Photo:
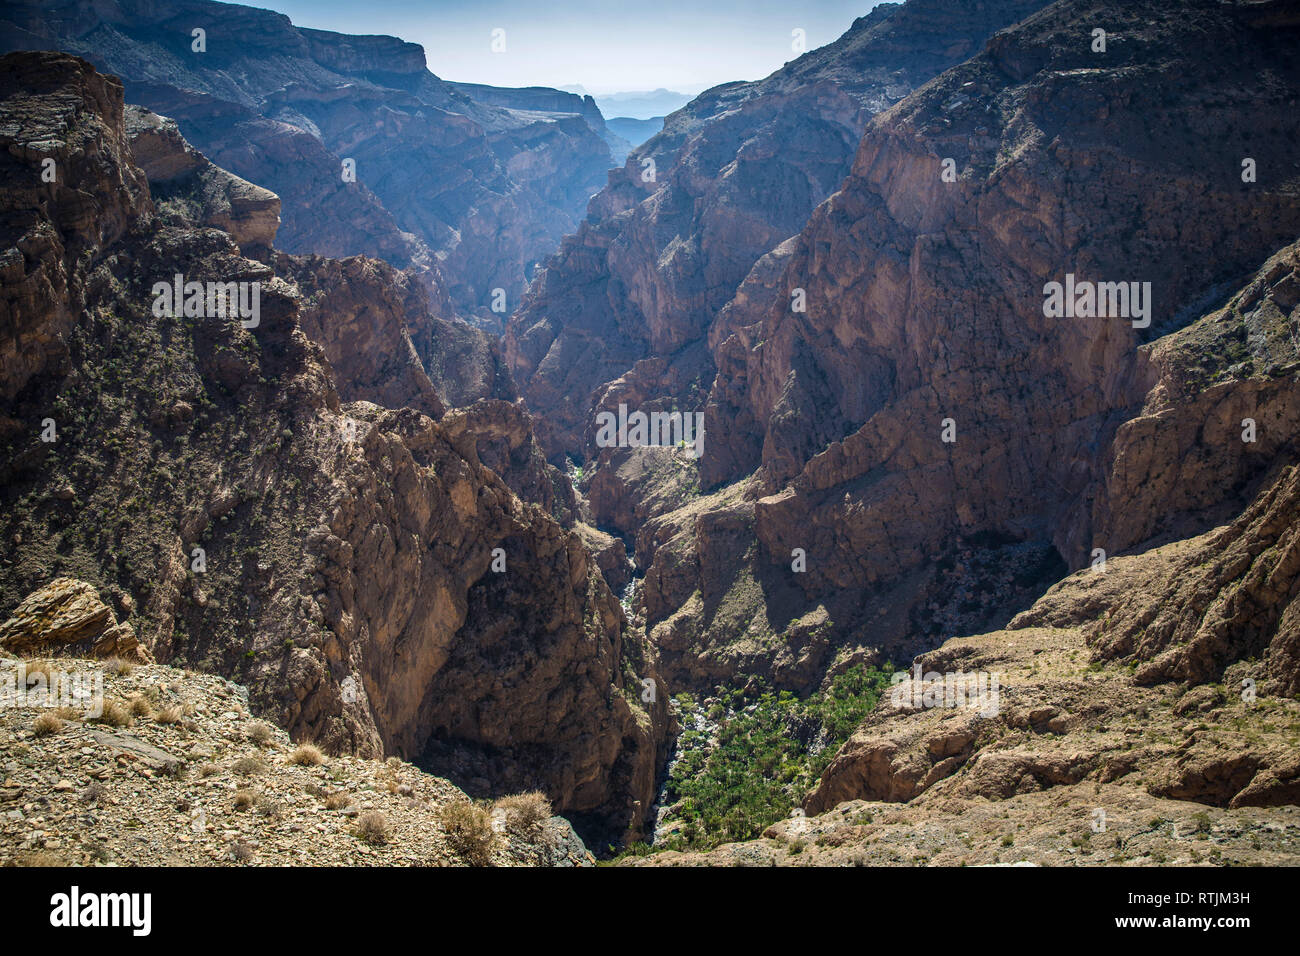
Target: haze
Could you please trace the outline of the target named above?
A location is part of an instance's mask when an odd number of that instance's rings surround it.
[[[809,50],[833,41],[880,0],[814,0],[794,6],[786,0],[726,0],[708,5],[689,0],[650,3],[613,0],[572,0],[544,5],[507,0],[483,0],[471,4],[398,0],[275,0],[257,5],[287,14],[296,25],[356,34],[389,34],[424,46],[430,71],[445,79],[510,87],[526,86],[581,87],[595,95],[662,88],[693,94],[722,82],[762,78],[799,54],[792,49],[792,30],[803,29]],[[505,30],[505,52],[492,52],[492,36],[495,29]]]

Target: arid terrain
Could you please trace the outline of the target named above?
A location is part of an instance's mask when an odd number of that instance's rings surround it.
[[[910,0],[873,6],[842,36],[761,79],[707,89],[636,147],[610,132],[590,95],[451,82],[416,43],[297,27],[280,13],[213,2],[64,1],[6,6],[0,27],[0,861],[20,865],[857,865],[1226,866],[1300,863],[1300,8],[1294,0]],[[189,26],[203,21],[209,47],[193,51]]]

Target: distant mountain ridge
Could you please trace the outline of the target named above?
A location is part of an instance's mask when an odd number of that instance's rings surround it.
[[[695,98],[689,93],[679,93],[674,90],[657,89],[646,92],[614,93],[595,97],[596,104],[606,116],[626,116],[632,119],[652,119],[657,116],[665,116],[678,110]]]
[[[640,146],[663,129],[665,116],[657,116],[647,119],[639,119],[623,116],[606,119],[605,124],[608,129],[628,142],[633,146]]]
[[[423,48],[393,37],[347,35],[296,27],[281,13],[205,0],[178,0],[165,6],[141,0],[101,4],[89,0],[19,1],[0,13],[4,50],[54,48],[71,52],[124,79],[127,99],[175,119],[185,137],[220,165],[285,199],[279,242],[287,251],[338,256],[365,253],[420,272],[431,286],[445,285],[456,311],[496,328],[518,300],[533,268],[578,221],[612,163],[600,114],[591,101],[550,89],[505,90],[444,82],[426,68]],[[343,180],[342,160],[355,159],[355,183]]]

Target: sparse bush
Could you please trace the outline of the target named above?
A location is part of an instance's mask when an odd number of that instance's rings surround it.
[[[512,832],[530,838],[537,836],[546,822],[554,814],[547,796],[537,790],[505,797],[496,801],[496,806],[504,812],[507,829]]]
[[[217,775],[221,772],[221,768],[218,764],[209,762],[204,764],[200,767],[200,777],[209,777]]]
[[[489,812],[482,807],[467,802],[457,801],[443,808],[439,815],[439,820],[445,831],[449,845],[465,862],[473,866],[486,866],[491,864],[492,852],[496,842],[496,835]]]
[[[53,713],[43,713],[37,717],[33,723],[33,733],[38,737],[43,737],[57,733],[63,729],[65,722]]]
[[[153,716],[153,708],[147,697],[136,695],[129,699],[129,708],[133,716],[137,717],[148,718]]]
[[[372,845],[382,845],[388,842],[389,836],[389,828],[388,823],[384,815],[378,811],[371,810],[360,815],[356,823],[355,835],[359,838]]]
[[[80,798],[83,803],[99,803],[105,796],[107,792],[107,788],[99,781],[92,781],[85,789],[82,793]]]
[[[236,790],[234,797],[234,810],[241,811],[251,808],[257,801],[257,795],[252,791],[245,789]]]
[[[352,803],[352,799],[349,794],[340,792],[328,795],[325,799],[325,805],[326,809],[333,811],[344,809]]]
[[[259,796],[257,800],[257,809],[260,814],[270,820],[277,821],[283,818],[285,814],[283,805],[279,802],[271,798],[264,796]]]
[[[259,747],[265,747],[271,740],[273,736],[273,730],[267,723],[259,722],[252,725],[248,732],[248,739]]]
[[[293,765],[314,766],[322,764],[325,760],[324,755],[318,747],[310,743],[299,745],[290,755],[287,762]]]
[[[100,723],[117,728],[130,727],[133,723],[133,717],[128,707],[118,700],[106,700],[102,712],[96,720]]]
[[[266,770],[265,765],[258,757],[242,757],[234,762],[231,769],[235,772],[242,775],[255,775],[260,774]]]
[[[105,663],[105,667],[110,671],[118,676],[128,676],[133,672],[134,668],[133,664],[120,658],[115,657],[108,659]]]
[[[154,719],[157,723],[166,724],[174,724],[180,721],[182,717],[182,712],[180,708],[175,706],[169,706],[161,709],[155,714]]]
[[[233,862],[240,863],[247,862],[254,858],[254,852],[252,848],[243,842],[236,842],[230,846],[230,857]]]

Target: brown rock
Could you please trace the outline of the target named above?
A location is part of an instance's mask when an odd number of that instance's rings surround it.
[[[85,655],[103,658],[120,657],[126,660],[151,661],[148,650],[139,646],[130,625],[117,622],[111,608],[102,602],[92,585],[70,578],[58,578],[29,595],[16,607],[7,621],[0,625],[0,646],[14,653],[30,654],[53,648],[74,647]]]

